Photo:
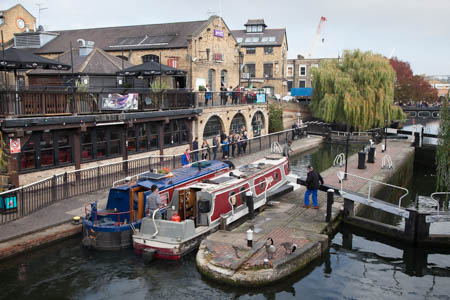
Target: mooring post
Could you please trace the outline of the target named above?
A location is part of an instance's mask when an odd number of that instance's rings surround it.
[[[351,200],[344,198],[344,216],[347,217],[353,217],[354,215],[354,202]]]
[[[427,212],[418,212],[416,222],[416,238],[418,242],[420,242],[426,240],[429,236],[430,223],[426,223],[426,217],[430,214]]]
[[[334,190],[332,189],[328,189],[327,192],[327,203],[326,218],[326,222],[331,223],[332,219],[332,205],[334,202]]]
[[[407,210],[409,213],[409,218],[405,219],[405,225],[404,232],[406,236],[408,239],[409,240],[414,242],[416,239],[416,228],[417,210],[414,208],[407,208]]]
[[[254,219],[254,204],[253,195],[251,191],[247,191],[245,194],[246,202],[248,209],[249,218],[250,220]]]

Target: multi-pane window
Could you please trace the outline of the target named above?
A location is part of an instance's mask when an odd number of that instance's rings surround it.
[[[272,78],[273,76],[273,63],[264,63],[264,77]]]
[[[23,146],[19,155],[20,155],[20,170],[24,170],[37,168],[36,167],[36,153],[35,142],[33,138],[30,138],[27,143]]]
[[[294,68],[292,64],[288,64],[287,69],[287,75],[288,77],[292,77],[293,75],[293,70]]]
[[[58,147],[58,163],[61,164],[68,163],[72,162],[72,139],[68,132],[61,132],[58,136],[58,143],[57,141]]]
[[[160,59],[159,60],[159,56],[151,54],[146,55],[142,56],[142,62],[144,63],[152,61],[159,63]]]
[[[256,48],[246,48],[246,54],[255,54],[256,52]]]
[[[121,149],[120,145],[121,141],[120,135],[122,131],[122,129],[123,128],[115,126],[117,127],[112,127],[110,128],[110,132],[109,149],[110,155],[117,155],[121,154]]]
[[[82,132],[81,137],[81,159],[84,160],[88,160],[93,158],[93,150],[92,135],[93,129],[89,129],[85,132]]]
[[[302,76],[306,76],[306,65],[300,65],[299,75],[300,74]]]
[[[256,64],[246,64],[245,67],[245,72],[248,73],[249,73],[249,77],[254,78],[256,76],[255,65]]]
[[[306,86],[306,81],[304,80],[299,80],[299,88],[305,88]]]
[[[41,159],[41,167],[52,166],[54,165],[54,155],[53,138],[52,134],[43,132],[41,135],[40,141]]]
[[[100,158],[107,155],[107,147],[106,132],[106,128],[97,128],[96,131],[96,152],[97,150],[96,157],[99,158]]]
[[[235,115],[230,125],[230,133],[235,133],[240,131],[242,127],[245,127],[245,120],[243,115],[239,113]]]
[[[171,146],[188,143],[188,130],[187,125],[185,120],[172,120],[168,123],[164,124],[164,136],[163,138],[165,147],[166,146]]]
[[[273,47],[266,46],[265,48],[264,46],[264,54],[273,54]]]
[[[292,89],[293,83],[293,81],[289,80],[288,82],[287,80],[287,85],[288,91],[289,93]]]

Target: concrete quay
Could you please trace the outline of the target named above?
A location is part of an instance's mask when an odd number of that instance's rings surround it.
[[[0,225],[0,260],[7,259],[25,252],[44,247],[62,240],[74,237],[81,234],[82,225],[72,225],[71,223],[73,216],[84,216],[85,212],[85,205],[97,200],[100,209],[105,206],[109,191],[109,188],[82,195],[73,197],[59,201],[49,206],[24,217],[5,224]],[[291,147],[294,153],[300,153],[318,147],[323,141],[323,137],[310,137],[294,141]],[[270,149],[253,153],[231,159],[235,165],[239,165],[251,162],[269,153]]]
[[[326,212],[326,193],[319,191],[319,209],[303,208],[303,202],[305,187],[301,186],[292,192],[277,199],[277,203],[266,207],[253,220],[249,220],[230,231],[218,231],[207,237],[201,244],[197,254],[196,261],[199,271],[207,277],[213,280],[237,286],[259,286],[271,284],[282,279],[291,274],[306,267],[328,250],[328,224],[325,220]],[[408,163],[414,156],[414,149],[409,143],[400,141],[390,141],[386,152],[381,154],[381,145],[377,145],[377,157],[374,163],[366,163],[366,169],[357,169],[357,153],[348,159],[348,173],[383,182],[388,182],[399,168]],[[344,171],[344,167],[332,167],[321,173],[325,183],[339,189],[340,184],[336,175],[337,171]],[[366,181],[350,177],[344,183],[344,188],[355,192],[364,193],[369,189]],[[335,197],[332,209],[332,219],[334,228],[340,223],[343,207],[343,198]],[[273,239],[276,251],[271,258],[265,264],[264,259],[268,258],[265,246],[269,238]],[[382,156],[390,154],[394,165],[394,169],[381,169]],[[247,247],[247,237],[245,232],[250,229],[254,230],[253,248]],[[283,243],[296,244],[296,249],[293,253],[282,246]],[[371,185],[372,193],[379,191],[383,185]],[[363,206],[355,205],[355,213]]]

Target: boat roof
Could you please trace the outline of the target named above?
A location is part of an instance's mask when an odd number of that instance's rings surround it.
[[[140,175],[138,181],[135,185],[144,187],[150,189],[152,185],[156,185],[160,191],[170,187],[196,178],[207,174],[211,172],[215,171],[229,167],[227,163],[221,161],[213,160],[208,161],[201,161],[197,163],[194,163],[184,167],[172,170],[170,172],[173,176],[168,177],[167,175],[157,174],[150,172],[145,173]]]
[[[212,192],[229,187],[237,184],[241,184],[247,178],[251,177],[257,173],[261,173],[270,168],[276,165],[281,164],[288,159],[280,155],[271,155],[255,161],[251,163],[236,167],[236,169],[217,176],[211,179],[204,180],[201,182],[192,184],[184,187],[185,188],[198,188],[203,190],[201,191]],[[229,176],[232,172],[233,176]]]

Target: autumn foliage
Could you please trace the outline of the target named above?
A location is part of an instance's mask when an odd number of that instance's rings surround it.
[[[426,101],[427,102],[435,102],[438,98],[438,91],[429,84],[423,77],[418,75],[414,75],[408,62],[402,61],[395,57],[390,59],[390,63],[396,73],[396,78],[394,94],[394,98],[396,102],[403,102],[403,103],[411,101],[416,102]]]

